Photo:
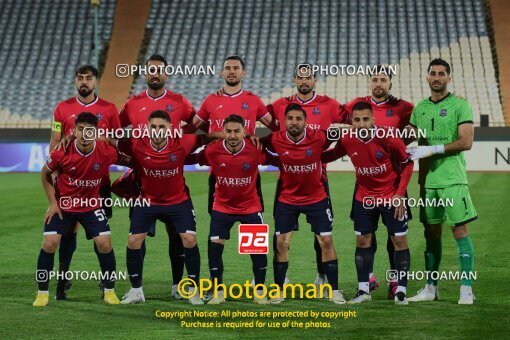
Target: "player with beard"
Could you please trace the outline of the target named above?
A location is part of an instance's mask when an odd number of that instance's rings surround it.
[[[95,115],[98,120],[98,128],[103,129],[116,129],[120,128],[119,114],[115,105],[100,98],[94,93],[98,85],[99,72],[93,65],[80,65],[75,72],[75,83],[77,95],[62,102],[58,103],[53,114],[53,118],[50,145],[50,151],[54,150],[55,147],[63,137],[74,135],[75,124],[75,120],[79,113],[83,111],[88,111]],[[59,248],[59,271],[64,272],[69,270],[72,257],[76,248],[76,236],[78,225],[75,225],[66,233],[62,235]],[[70,288],[71,283],[64,279],[57,282],[56,299],[61,300],[67,299],[65,291]],[[101,197],[107,198],[111,197],[110,186],[110,176],[108,172],[102,180],[100,190]],[[108,218],[112,216],[111,207],[105,207],[104,209]],[[55,172],[53,176],[54,180],[58,174]],[[97,248],[94,243],[94,248],[97,254]]]
[[[374,120],[378,127],[386,127],[395,129],[404,130],[409,124],[409,120],[414,106],[410,102],[396,98],[390,95],[392,75],[386,67],[378,65],[374,73],[370,75],[370,87],[371,95],[369,96],[356,98],[345,104],[344,108],[349,115],[349,120],[352,120],[353,107],[360,102],[366,102],[371,104]],[[396,270],[394,259],[394,244],[391,238],[390,234],[388,234],[386,247],[388,255],[391,270]],[[393,301],[397,288],[397,282],[388,282],[388,299]],[[372,261],[370,271],[370,291],[374,290],[379,286],[373,272],[373,267],[374,261]],[[376,234],[374,232],[371,239],[372,241],[371,248],[374,258],[377,248]],[[407,144],[411,142],[411,138],[403,141]],[[409,209],[409,213],[408,220],[412,219]],[[351,219],[353,218],[352,209],[351,211]]]
[[[347,113],[338,102],[334,99],[324,95],[319,95],[314,91],[317,80],[311,64],[299,64],[296,68],[293,80],[298,92],[293,96],[281,98],[268,105],[268,109],[276,123],[272,125],[274,131],[285,131],[285,111],[288,105],[293,103],[301,106],[305,111],[307,115],[307,127],[316,130],[326,131],[333,123],[346,123],[348,118]],[[314,247],[316,254],[317,275],[315,281],[316,286],[327,282],[327,278],[322,266],[321,249],[318,239],[314,236]],[[329,188],[326,170],[326,163],[323,167],[322,179],[329,200]],[[279,191],[280,186],[278,183],[275,198],[275,207]],[[293,233],[288,233],[286,242],[290,244],[290,238]],[[296,230],[298,229],[298,225],[296,225]]]
[[[148,88],[144,91],[130,98],[120,112],[120,119],[122,127],[130,127],[134,129],[146,130],[149,115],[156,110],[161,110],[165,111],[169,114],[172,124],[172,129],[179,129],[183,123],[190,123],[195,113],[193,106],[183,95],[169,91],[164,87],[169,77],[163,70],[168,64],[165,58],[159,54],[154,54],[147,60],[145,65],[148,71],[145,76]],[[172,287],[172,296],[177,299],[183,298],[178,294],[177,285],[183,276],[184,268],[184,250],[181,238],[171,223],[165,223],[166,228],[169,239],[169,244],[168,253],[170,260],[172,271],[173,282]],[[134,191],[138,181],[137,176],[131,175],[129,176],[123,176],[123,180],[116,182],[113,190],[122,194],[120,187],[127,187],[132,186]],[[142,253],[145,254],[145,240],[142,245]]]

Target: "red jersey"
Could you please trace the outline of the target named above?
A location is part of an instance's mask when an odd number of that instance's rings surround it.
[[[325,131],[334,123],[345,123],[347,120],[347,113],[340,104],[336,100],[324,95],[318,95],[315,91],[313,97],[307,101],[303,101],[296,95],[291,96],[278,99],[267,107],[273,118],[278,121],[280,131],[286,131],[285,120],[285,110],[288,105],[294,103],[299,104],[305,111],[307,115],[306,120],[308,128]]]
[[[355,200],[362,201],[364,197],[384,198],[390,198],[397,194],[404,196],[413,170],[413,162],[409,160],[405,145],[401,139],[395,138],[379,138],[375,137],[367,141],[365,141],[347,134],[346,137],[340,139],[333,150],[327,152],[334,152],[336,157],[341,157],[347,155],[350,157],[355,169],[357,186]]]
[[[46,161],[46,165],[50,171],[54,172],[58,170],[59,174],[56,181],[56,187],[55,191],[56,197],[59,202],[60,209],[70,212],[83,212],[95,210],[100,207],[98,199],[100,198],[99,190],[102,181],[107,174],[110,166],[118,160],[118,155],[117,150],[104,142],[98,141],[94,141],[94,149],[86,155],[83,154],[77,149],[76,140],[68,146],[67,150],[56,150],[52,151]],[[61,205],[60,197],[69,197],[74,198],[89,199],[90,204],[86,206]]]
[[[414,105],[411,103],[401,99],[387,99],[381,102],[376,102],[371,96],[359,97],[352,100],[343,106],[348,113],[350,122],[352,118],[352,108],[357,102],[364,101],[371,104],[375,122],[378,126],[382,126],[396,128],[402,130],[409,124],[410,118]]]
[[[146,128],[148,123],[148,118],[151,113],[156,110],[163,110],[169,113],[173,129],[177,129],[181,126],[181,122],[189,123],[194,115],[195,111],[192,105],[183,95],[166,90],[162,95],[156,98],[151,97],[146,90],[130,98],[126,103],[120,113],[120,121],[122,128],[130,125],[134,128],[142,130]]]
[[[230,95],[221,90],[216,93],[208,95],[197,113],[197,117],[201,120],[209,124],[209,132],[213,132],[222,131],[223,127],[223,121],[232,114],[237,114],[244,118],[245,122],[245,128],[248,134],[255,134],[256,121],[261,119],[269,113],[265,105],[258,96],[248,91],[241,90],[237,93]]]
[[[258,164],[266,164],[266,158],[264,152],[256,149],[248,139],[244,139],[242,148],[238,152],[234,154],[227,149],[226,140],[221,140],[211,143],[203,150],[198,155],[198,161],[200,165],[210,165],[212,173],[216,178],[216,182],[214,196],[213,210],[228,214],[248,214],[261,212],[262,208],[259,197],[257,192],[256,183],[258,172]]]
[[[114,104],[106,101],[98,97],[92,102],[88,104],[84,104],[77,97],[73,97],[61,102],[57,105],[53,114],[53,125],[52,129],[62,133],[62,136],[73,135],[75,126],[74,122],[79,113],[84,112],[92,112],[98,119],[98,128],[106,130],[106,129],[110,129],[114,130],[120,128],[119,114]]]
[[[180,203],[190,198],[186,189],[183,173],[184,163],[186,156],[196,148],[197,140],[197,136],[192,134],[186,134],[181,138],[168,138],[167,144],[162,149],[158,150],[152,146],[149,138],[145,138],[124,140],[120,140],[118,145],[120,151],[134,158],[134,167],[137,173],[141,183],[141,195],[143,198],[150,199],[150,204],[161,205],[172,205]]]
[[[314,130],[306,127],[304,136],[300,141],[296,142],[292,141],[288,136],[286,131],[274,132],[269,139],[268,148],[276,152],[280,162],[279,166],[280,170],[281,190],[278,197],[278,201],[289,204],[296,205],[306,205],[316,203],[323,200],[327,197],[321,178],[322,170],[321,156],[323,151],[328,145],[325,133],[320,130]]]

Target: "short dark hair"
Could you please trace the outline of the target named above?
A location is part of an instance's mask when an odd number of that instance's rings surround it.
[[[245,125],[245,121],[244,118],[239,115],[235,114],[231,114],[223,121],[223,125],[225,125],[232,122],[241,124],[244,128]]]
[[[372,107],[368,102],[364,101],[359,101],[353,106],[352,111],[353,113],[354,111],[369,110],[371,113],[372,111]]]
[[[82,112],[78,114],[74,121],[75,125],[76,126],[81,123],[82,123],[95,126],[96,128],[98,125],[98,119],[93,113],[89,112]]]
[[[370,77],[372,77],[376,75],[383,74],[387,75],[391,81],[393,75],[392,72],[388,72],[388,67],[384,65],[378,64],[372,71],[371,69]]]
[[[163,62],[165,67],[169,64],[168,63],[167,61],[162,55],[158,54],[152,54],[147,60],[145,64],[146,66],[151,61],[158,61]]]
[[[298,77],[298,73],[302,68],[306,68],[310,70],[310,75],[313,75],[314,78],[316,78],[316,72],[314,72],[313,65],[310,63],[299,63],[296,67],[294,71],[294,77]]]
[[[225,62],[229,60],[235,60],[239,61],[241,65],[243,70],[245,69],[245,63],[243,59],[238,55],[230,55],[223,61]]]
[[[161,110],[156,110],[152,111],[148,118],[148,120],[150,120],[156,118],[160,118],[170,123],[171,121],[170,117],[167,111]]]
[[[295,103],[292,103],[288,105],[285,110],[285,116],[287,116],[288,112],[295,110],[300,111],[302,112],[306,120],[306,112],[299,104]]]
[[[444,66],[446,69],[447,75],[450,75],[451,70],[450,66],[448,62],[441,58],[434,58],[429,64],[427,69],[427,73],[429,73],[432,66]]]
[[[97,78],[99,77],[99,73],[97,68],[92,65],[88,64],[84,64],[77,67],[75,71],[75,77],[76,77],[80,74],[85,74],[90,73]]]

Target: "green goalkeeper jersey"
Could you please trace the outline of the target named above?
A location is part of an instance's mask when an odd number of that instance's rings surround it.
[[[473,123],[472,109],[467,100],[458,97],[452,93],[448,93],[448,95],[438,102],[434,102],[429,98],[422,100],[415,106],[410,119],[410,124],[425,133],[425,137],[418,140],[418,145],[437,145],[450,143],[458,139],[458,126],[465,123]],[[462,151],[454,154],[437,154],[419,160],[419,184],[428,188],[443,188],[458,184],[468,184],[466,172],[465,160]]]

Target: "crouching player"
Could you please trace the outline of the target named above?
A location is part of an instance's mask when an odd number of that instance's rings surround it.
[[[225,241],[230,238],[230,229],[238,221],[244,224],[263,224],[262,206],[257,190],[258,165],[266,163],[266,157],[264,153],[256,148],[246,137],[245,122],[241,116],[232,114],[223,121],[223,131],[225,139],[213,142],[197,155],[198,164],[211,166],[212,174],[216,179],[211,216],[208,251],[210,278],[218,284],[222,284],[224,266],[222,257]],[[267,254],[251,254],[252,268],[255,279],[255,287],[259,287],[265,283],[267,264]],[[224,293],[221,286],[217,286],[217,293],[207,304],[217,304],[225,302]],[[268,304],[268,299],[254,297],[254,302],[260,304]],[[256,295],[260,297],[263,291],[261,288]]]
[[[339,140],[334,148],[323,153],[323,162],[329,162],[349,154],[356,171],[357,190],[353,201],[353,215],[356,244],[355,261],[358,279],[358,291],[356,295],[349,303],[360,303],[371,300],[369,285],[369,276],[373,255],[371,248],[372,235],[375,231],[380,217],[387,228],[395,247],[394,258],[398,276],[398,285],[394,300],[396,304],[407,304],[406,294],[407,276],[410,265],[410,254],[407,241],[408,217],[404,197],[413,169],[413,162],[408,157],[405,144],[398,138],[379,138],[383,133],[376,133],[374,129],[382,129],[375,126],[371,104],[364,102],[359,102],[354,105],[352,117],[353,133],[347,135]]]
[[[44,233],[43,244],[38,257],[37,268],[38,294],[32,306],[42,307],[48,305],[48,293],[50,274],[53,269],[55,252],[63,235],[78,222],[84,227],[88,239],[93,238],[98,250],[97,254],[104,279],[104,301],[109,304],[119,304],[119,300],[114,291],[116,261],[110,238],[110,230],[105,212],[100,205],[99,194],[102,179],[108,172],[110,165],[117,162],[119,157],[116,149],[104,142],[84,139],[84,129],[92,129],[98,127],[98,118],[90,112],[82,112],[76,117],[74,135],[76,139],[63,150],[56,150],[51,152],[41,172],[42,183],[50,205],[44,217]],[[56,182],[55,188],[51,176],[55,170],[59,172]],[[73,204],[79,198],[79,204]]]

